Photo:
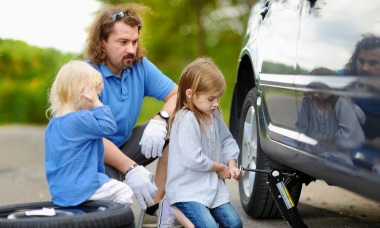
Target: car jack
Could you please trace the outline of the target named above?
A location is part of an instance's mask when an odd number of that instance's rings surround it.
[[[296,207],[286,186],[293,184],[294,178],[297,174],[295,173],[286,173],[279,170],[271,170],[251,169],[247,169],[240,166],[240,170],[265,173],[269,175],[268,187],[280,211],[282,216],[289,226],[293,228],[306,228],[308,227],[303,221]],[[284,182],[284,175],[289,177],[286,184]]]

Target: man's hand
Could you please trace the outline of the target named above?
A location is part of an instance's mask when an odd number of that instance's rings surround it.
[[[164,122],[157,120],[151,119],[145,129],[142,137],[140,142],[139,143],[141,146],[141,152],[145,157],[149,159],[150,158],[161,157],[163,148],[165,142],[165,138],[167,134],[167,124]]]
[[[135,168],[128,172],[125,178],[129,186],[133,191],[135,197],[143,210],[146,210],[148,204],[149,206],[154,205],[153,197],[156,195],[157,188],[154,183],[150,181],[150,177],[152,174],[142,166],[139,166]]]

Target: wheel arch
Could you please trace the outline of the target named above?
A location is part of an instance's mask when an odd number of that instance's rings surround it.
[[[234,138],[237,139],[239,134],[239,124],[241,117],[242,113],[242,109],[245,97],[252,88],[256,86],[255,77],[256,79],[253,66],[251,57],[248,52],[243,51],[240,59],[238,64],[237,73],[237,78],[234,87],[233,97],[232,100],[230,117],[229,126],[231,132]]]

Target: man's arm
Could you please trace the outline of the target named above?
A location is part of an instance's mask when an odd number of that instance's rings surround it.
[[[122,153],[117,146],[107,139],[103,139],[105,150],[105,155],[104,157],[105,163],[125,174],[128,169],[128,174],[125,175],[125,178],[129,186],[133,191],[134,195],[139,203],[142,209],[146,209],[148,205],[154,205],[154,200],[152,199],[156,196],[157,188],[154,183],[150,182],[150,177],[152,174],[143,167],[138,165],[134,166],[135,162],[131,159]]]
[[[142,137],[139,143],[141,146],[141,153],[147,158],[153,158],[162,156],[163,149],[165,141],[165,137],[167,136],[167,119],[162,118],[161,116],[157,114],[149,122],[145,129]],[[166,111],[170,115],[172,115],[175,108],[177,97],[178,86],[176,85],[172,90],[163,100],[165,104],[162,110]]]
[[[109,165],[113,167],[119,171],[123,173],[125,173],[129,167],[131,167],[135,162],[124,154],[119,148],[110,141],[107,139],[103,138],[104,148],[105,153],[104,156],[104,162]]]
[[[178,86],[176,85],[173,89],[163,100],[165,103],[164,107],[161,109],[169,113],[170,117],[172,115],[176,105],[177,98]],[[163,119],[158,115],[157,115],[153,117],[153,119],[162,121],[166,121]]]

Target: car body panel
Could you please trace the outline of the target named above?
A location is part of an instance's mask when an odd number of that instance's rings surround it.
[[[294,129],[294,125],[296,113],[296,102],[293,87],[294,74],[296,69],[297,45],[297,38],[299,29],[300,15],[298,11],[301,1],[273,1],[267,2],[261,7],[262,11],[266,6],[268,10],[266,14],[261,15],[260,26],[259,24],[257,43],[258,62],[255,68],[259,68],[259,91],[264,99],[265,110],[268,116],[268,120],[272,125],[287,129]]]

